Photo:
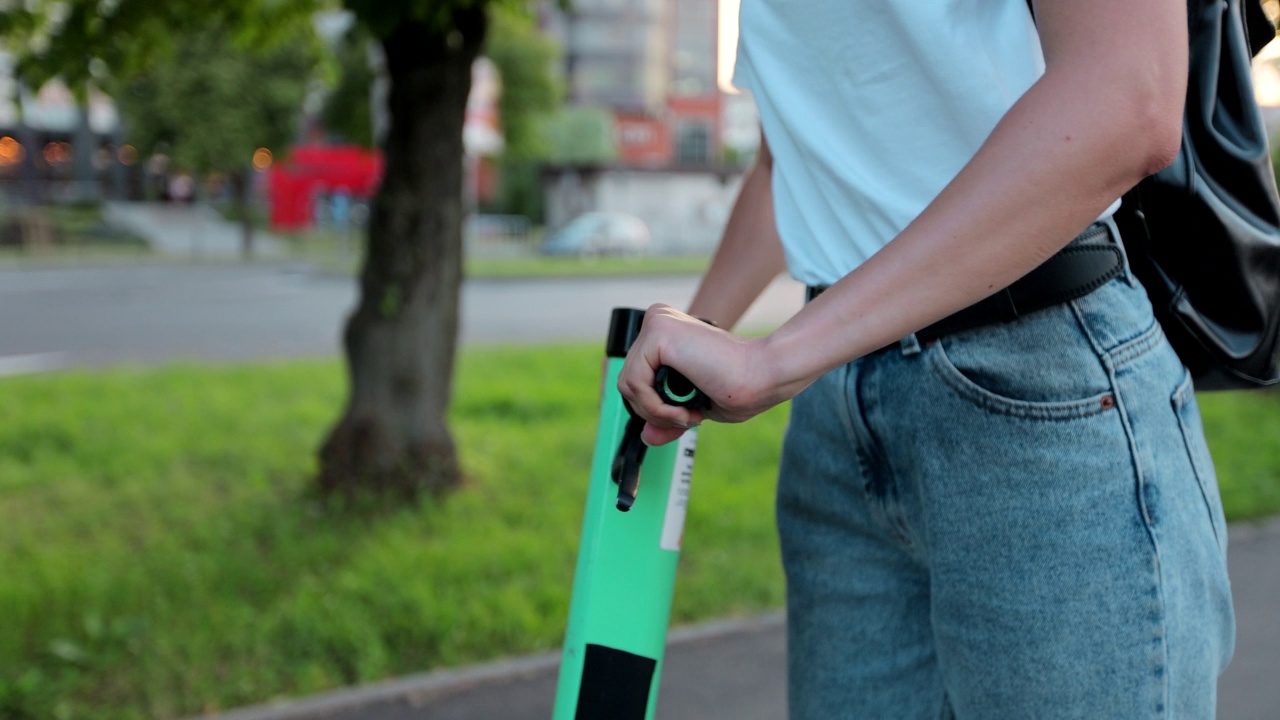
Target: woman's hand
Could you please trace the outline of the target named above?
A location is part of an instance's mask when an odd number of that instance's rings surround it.
[[[656,304],[647,310],[640,333],[629,352],[618,382],[618,389],[636,413],[647,421],[641,438],[647,445],[660,445],[670,442],[708,418],[721,422],[742,422],[788,399],[805,386],[807,382],[791,389],[778,386],[773,377],[774,364],[768,360],[768,338],[740,338],[666,305]],[[656,369],[664,364],[683,374],[711,400],[711,407],[706,411],[665,405],[653,387]]]

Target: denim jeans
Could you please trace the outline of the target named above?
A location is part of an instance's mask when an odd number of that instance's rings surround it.
[[[1155,323],[1145,293],[1128,272],[1083,298],[1024,316],[1015,322],[966,331],[922,346],[913,337],[826,374],[794,400],[780,471],[777,511],[787,585],[790,720],[957,718],[1207,719],[1214,716],[1216,681],[1233,652],[1234,624],[1225,559],[1226,532],[1216,481],[1189,375]],[[1075,242],[1111,242],[1114,235],[1096,234]]]

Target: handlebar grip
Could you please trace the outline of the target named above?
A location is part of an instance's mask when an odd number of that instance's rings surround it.
[[[711,407],[710,398],[679,372],[668,366],[661,366],[656,370],[654,382],[656,391],[665,404],[697,410],[705,410]]]

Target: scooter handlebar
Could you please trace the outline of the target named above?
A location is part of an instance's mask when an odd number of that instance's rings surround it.
[[[711,403],[710,398],[706,395],[684,376],[673,368],[664,365],[658,368],[655,374],[655,389],[663,402],[669,405],[684,407],[697,410],[704,410],[710,408]]]

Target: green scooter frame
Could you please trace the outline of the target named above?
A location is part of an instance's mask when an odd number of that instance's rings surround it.
[[[698,430],[687,431],[678,442],[648,449],[638,440],[643,421],[632,414],[615,386],[626,354],[638,333],[645,313],[632,308],[613,309],[598,429],[553,716],[553,720],[651,720],[654,716]],[[656,386],[666,403],[705,408],[706,398],[676,372],[661,367]]]

